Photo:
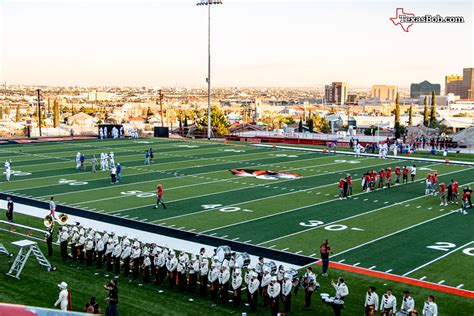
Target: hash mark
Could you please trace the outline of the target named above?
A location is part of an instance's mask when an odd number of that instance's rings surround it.
[[[387,273],[389,273],[394,270],[390,269],[384,272]]]
[[[460,289],[461,288],[465,285],[463,284],[459,284],[456,288]]]
[[[286,251],[290,248],[285,248],[283,249],[282,250],[282,251]]]
[[[438,282],[438,284],[442,284],[445,283],[445,280],[442,280]]]
[[[427,278],[427,276],[424,276],[419,279],[422,280],[423,280]]]
[[[345,260],[346,259],[343,259],[337,262],[342,263],[345,261]]]
[[[377,266],[373,266],[368,269],[371,270],[375,268]]]
[[[360,265],[360,262],[356,262],[358,263],[353,264],[353,266],[357,266]]]

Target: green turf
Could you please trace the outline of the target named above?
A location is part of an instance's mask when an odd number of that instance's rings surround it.
[[[81,311],[91,295],[95,295],[103,309],[106,305],[104,300],[106,293],[101,286],[108,281],[102,270],[86,270],[84,267],[62,262],[58,255],[58,249],[55,245],[55,253],[51,261],[58,269],[53,272],[46,272],[32,260],[26,265],[20,280],[16,280],[3,274],[8,270],[9,257],[0,254],[0,302],[30,305],[52,308],[58,294],[57,284],[62,281],[66,281],[69,285],[71,290],[74,310]],[[121,277],[119,281],[120,297],[120,309],[121,315],[214,315],[239,314],[244,311],[253,315],[269,315],[269,310],[258,305],[257,313],[250,313],[244,306],[236,310],[228,306],[213,306],[210,300],[202,299],[197,296],[166,289],[164,293],[159,294],[156,288],[150,285],[139,287],[136,282],[129,283]],[[321,287],[320,292],[334,293],[329,283],[331,278],[344,277],[350,289],[350,294],[346,300],[344,315],[358,315],[363,313],[363,305],[366,287],[372,285],[377,286],[379,295],[387,288],[392,288],[397,297],[401,297],[401,292],[406,289],[411,291],[416,301],[416,308],[421,309],[423,302],[429,294],[434,294],[437,299],[440,315],[471,315],[474,305],[473,300],[457,296],[355,274],[330,270],[330,278],[318,277]],[[293,311],[290,315],[321,315],[326,316],[333,315],[332,310],[320,301],[317,292],[313,297],[313,311],[303,311],[303,293],[299,292],[297,297],[293,299]],[[15,217],[16,222],[23,224],[41,228],[42,224],[41,220],[17,213]],[[24,238],[0,230],[0,239],[9,249],[13,250],[10,242]],[[315,266],[316,272],[320,273],[320,266]],[[45,244],[40,242],[41,247],[45,252]],[[193,298],[194,302],[189,302],[189,298]],[[93,275],[98,272],[98,276]]]

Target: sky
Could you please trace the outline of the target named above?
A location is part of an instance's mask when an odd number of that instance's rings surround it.
[[[349,87],[369,87],[374,84],[391,84],[406,88],[413,82],[425,80],[443,84],[445,74],[462,74],[462,68],[474,67],[473,26],[473,0],[455,1],[412,1],[264,0],[223,0],[223,4],[211,7],[212,86],[253,87],[316,87],[334,81],[346,81]],[[205,87],[207,74],[207,7],[194,5],[199,0],[61,0],[0,0],[0,81],[8,84],[108,86],[191,87]],[[388,19],[395,14],[397,6],[419,15],[464,16],[465,24],[414,24],[407,33]]]

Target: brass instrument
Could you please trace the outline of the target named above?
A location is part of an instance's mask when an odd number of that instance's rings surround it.
[[[49,228],[54,225],[54,218],[50,215],[49,214],[44,217],[43,223],[45,227]]]
[[[64,213],[60,213],[62,214],[59,214],[58,219],[57,221],[59,225],[63,226],[67,224],[68,222],[68,215]]]

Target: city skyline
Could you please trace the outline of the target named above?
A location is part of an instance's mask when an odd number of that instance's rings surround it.
[[[462,75],[463,68],[473,67],[472,18],[472,1],[424,1],[410,2],[300,1],[296,3],[287,1],[226,1],[223,6],[212,7],[212,33],[213,87],[321,87],[334,81],[347,82],[349,88],[391,85],[407,88],[412,83],[426,80],[443,85],[445,75]],[[204,87],[206,83],[206,10],[195,5],[196,1],[120,1],[116,3],[109,1],[74,1],[64,4],[59,1],[7,1],[0,4],[2,47],[0,81],[10,84],[100,86],[153,86]],[[394,26],[389,19],[399,6],[417,14],[436,14],[465,17],[465,24],[416,24],[406,33]],[[456,58],[447,58],[447,53]]]

